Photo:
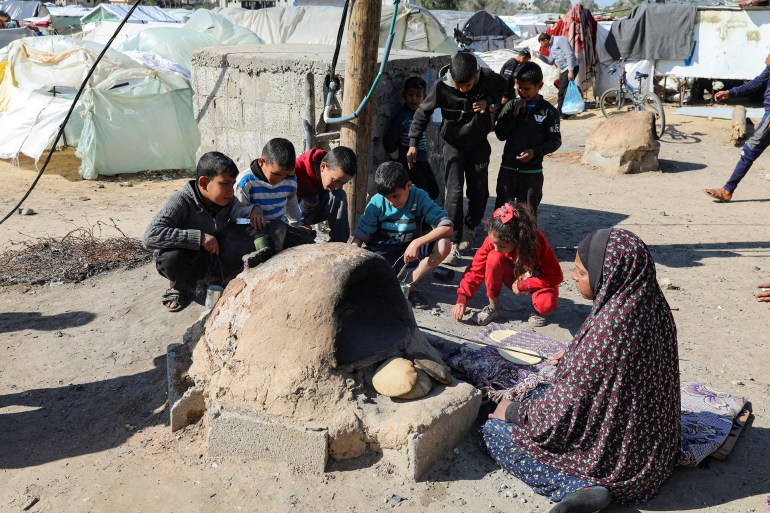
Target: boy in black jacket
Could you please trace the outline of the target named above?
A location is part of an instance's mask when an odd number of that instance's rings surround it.
[[[425,131],[435,109],[440,108],[443,116],[440,132],[445,143],[443,149],[446,183],[446,194],[444,207],[453,223],[455,230],[451,238],[453,249],[446,262],[451,265],[459,261],[458,245],[462,239],[464,228],[472,236],[483,218],[489,194],[487,173],[491,149],[487,137],[493,127],[492,112],[499,103],[506,90],[507,82],[504,78],[487,68],[480,68],[472,53],[458,53],[452,58],[451,65],[440,70],[439,79],[430,89],[426,98],[416,111],[409,132],[409,149],[407,153],[407,162],[410,168],[414,163],[421,134]],[[468,214],[464,216],[463,207],[463,185],[467,178]]]
[[[529,205],[535,215],[541,199],[544,179],[542,165],[544,155],[554,152],[561,146],[560,121],[558,110],[541,96],[539,92],[543,86],[543,74],[541,68],[533,62],[525,62],[517,67],[514,77],[521,98],[515,102],[509,102],[501,112],[495,127],[495,132],[499,140],[506,140],[496,188],[496,209],[506,202],[516,200]]]

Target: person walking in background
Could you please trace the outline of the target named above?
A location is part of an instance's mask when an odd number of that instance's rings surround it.
[[[514,56],[503,64],[500,71],[500,75],[508,81],[508,85],[506,93],[502,98],[501,105],[505,105],[509,101],[516,98],[515,81],[514,75],[520,64],[531,60],[531,53],[529,49],[525,47],[523,48],[516,48],[512,49]]]
[[[537,37],[542,49],[547,49],[549,54],[548,56],[541,54],[540,59],[559,68],[560,74],[558,89],[558,109],[561,115],[562,119],[567,119],[569,116],[562,114],[562,107],[569,82],[573,80],[577,75],[579,70],[578,60],[567,38],[563,36],[552,36],[546,33],[542,33]]]
[[[764,61],[765,67],[761,74],[752,80],[741,85],[725,91],[720,91],[715,94],[714,98],[718,103],[732,96],[744,96],[764,88],[764,106],[765,110],[762,121],[758,124],[753,136],[747,140],[742,149],[740,158],[731,176],[722,188],[714,189],[705,189],[704,192],[713,198],[721,202],[729,202],[736,188],[756,160],[770,144],[770,131],[767,127],[770,123],[770,54]]]

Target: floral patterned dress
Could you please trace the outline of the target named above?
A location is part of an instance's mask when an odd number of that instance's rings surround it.
[[[625,230],[612,229],[604,255],[601,280],[590,315],[578,331],[558,367],[552,383],[543,392],[529,397],[522,405],[523,420],[519,426],[501,424],[509,433],[507,452],[499,443],[500,421],[490,422],[484,426],[484,435],[491,453],[504,467],[553,500],[560,500],[565,494],[587,485],[606,486],[617,503],[632,504],[647,501],[656,494],[675,466],[680,444],[680,393],[676,328],[668,305],[657,283],[654,263],[646,246],[637,236]],[[505,455],[526,455],[519,465],[506,461]],[[544,478],[556,481],[550,488],[535,485]]]

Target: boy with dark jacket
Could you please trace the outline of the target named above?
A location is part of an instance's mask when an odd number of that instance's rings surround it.
[[[242,256],[255,250],[253,239],[246,231],[246,227],[233,224],[236,218],[249,218],[252,206],[239,206],[234,194],[234,187],[238,170],[231,158],[219,152],[208,152],[201,157],[197,165],[195,180],[191,180],[179,191],[172,195],[147,228],[143,240],[144,248],[153,249],[158,273],[170,280],[170,286],[163,295],[162,302],[168,311],[175,312],[184,309],[191,301],[196,284],[200,280],[208,278],[223,285],[241,271],[243,266]]]
[[[471,241],[477,227],[482,221],[489,196],[487,172],[491,150],[487,137],[493,126],[492,113],[506,92],[507,80],[488,68],[480,68],[474,55],[470,53],[458,53],[452,59],[450,66],[441,69],[439,79],[430,89],[426,98],[416,111],[409,132],[409,149],[407,153],[407,163],[411,167],[414,163],[421,134],[425,131],[435,109],[440,108],[442,113],[440,132],[444,142],[443,149],[446,183],[446,191],[444,207],[453,223],[454,227],[452,252],[447,260],[447,264],[456,264],[459,260],[458,246],[463,237],[463,230],[468,229],[469,240],[464,242],[464,247]],[[463,187],[466,179],[469,203],[468,214],[463,214]]]
[[[501,166],[498,176],[495,209],[507,202],[517,201],[529,205],[535,215],[542,197],[543,181],[543,157],[561,147],[560,120],[558,110],[541,96],[539,92],[543,86],[543,74],[541,68],[533,62],[526,62],[519,65],[515,73],[514,78],[521,97],[518,101],[508,103],[500,114],[495,127],[495,132],[499,140],[505,140]]]

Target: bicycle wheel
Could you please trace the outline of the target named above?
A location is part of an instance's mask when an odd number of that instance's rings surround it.
[[[609,89],[602,94],[599,101],[602,113],[606,118],[612,113],[620,111],[623,105],[627,103],[629,99],[626,94],[619,89]]]
[[[645,109],[649,109],[653,111],[655,115],[655,131],[656,139],[659,139],[664,134],[665,128],[665,112],[661,101],[657,95],[653,93],[645,93],[641,100],[642,104]]]

